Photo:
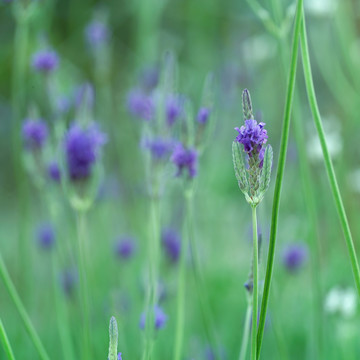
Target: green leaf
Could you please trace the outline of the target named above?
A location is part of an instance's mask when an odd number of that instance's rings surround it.
[[[110,337],[109,344],[109,349],[108,360],[117,360],[117,356],[118,338],[118,329],[116,320],[114,316],[112,316],[110,320],[109,331],[109,339]]]
[[[236,141],[233,141],[232,148],[233,161],[236,178],[237,178],[239,186],[242,192],[247,193],[248,191],[249,186],[246,171],[244,160],[240,143]]]
[[[260,178],[260,185],[259,189],[263,196],[267,190],[269,186],[271,177],[272,164],[273,160],[273,151],[271,145],[267,145],[264,156],[263,166]]]
[[[246,89],[245,89],[242,94],[242,100],[244,119],[247,120],[255,118],[253,116],[253,115],[251,99],[249,91]]]

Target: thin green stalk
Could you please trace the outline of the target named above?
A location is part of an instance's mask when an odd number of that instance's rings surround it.
[[[9,294],[23,322],[27,332],[31,339],[39,355],[41,360],[50,360],[50,359],[36,331],[27,313],[23,304],[13,283],[8,272],[5,264],[0,253],[0,275]]]
[[[192,267],[196,290],[197,290],[201,310],[207,339],[211,347],[211,349],[215,354],[217,360],[221,358],[216,334],[211,310],[206,291],[200,265],[200,261],[198,252],[197,245],[194,233],[194,226],[193,221],[194,217],[193,210],[193,191],[188,199],[189,203],[187,214],[189,225],[188,223],[190,245],[191,253]]]
[[[2,321],[0,317],[0,341],[2,344],[6,354],[8,360],[15,360],[15,357],[11,346],[9,341],[4,327]]]
[[[190,232],[190,221],[189,217],[191,214],[192,199],[193,193],[193,189],[189,188],[184,191],[184,196],[186,203],[186,210],[184,226],[183,233],[183,242],[181,248],[180,259],[178,273],[177,303],[176,324],[175,340],[174,353],[174,360],[180,360],[182,356],[184,333],[185,307],[185,286],[186,264],[186,255],[188,248]]]
[[[158,289],[158,274],[159,252],[159,240],[160,234],[159,230],[160,226],[160,199],[156,186],[156,188],[151,196],[151,209],[150,224],[151,232],[150,240],[148,243],[148,250],[150,266],[150,274],[146,304],[145,311],[146,311],[145,332],[145,346],[143,356],[144,360],[151,360],[154,344],[154,334],[155,330],[154,315],[154,309],[157,303]]]
[[[245,319],[241,347],[239,358],[239,360],[244,360],[246,359],[248,340],[249,342],[249,335],[250,325],[252,310],[251,299],[249,299],[248,302]]]
[[[286,100],[284,114],[284,120],[282,130],[280,149],[274,194],[271,225],[269,247],[265,280],[259,323],[257,339],[257,358],[259,360],[261,348],[267,309],[274,262],[276,238],[279,212],[281,191],[285,165],[290,125],[290,118],[294,94],[296,73],[298,52],[298,46],[300,34],[300,29],[302,13],[303,0],[298,0],[297,4],[293,37],[289,75]]]
[[[252,218],[253,240],[253,261],[252,268],[253,278],[252,301],[252,324],[251,345],[251,360],[257,360],[257,329],[258,307],[258,246],[257,225],[257,221],[256,206],[252,206]]]
[[[317,102],[313,81],[307,40],[305,18],[303,17],[301,28],[300,37],[303,66],[306,87],[311,110],[321,145],[327,174],[337,210],[347,246],[350,258],[353,273],[358,293],[360,297],[360,270],[350,229],[337,181],[331,158],[327,147],[325,135]]]
[[[86,270],[86,251],[85,247],[86,235],[86,213],[83,211],[78,211],[76,216],[77,222],[78,244],[79,267],[80,277],[80,295],[82,307],[83,325],[83,329],[82,333],[83,339],[82,359],[85,360],[89,359],[90,349],[90,330],[89,313],[88,292]]]

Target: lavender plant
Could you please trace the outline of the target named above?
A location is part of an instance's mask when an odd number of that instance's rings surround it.
[[[257,338],[258,294],[258,246],[257,219],[256,208],[262,200],[269,186],[271,173],[273,154],[272,149],[270,145],[264,146],[268,138],[267,131],[264,129],[265,123],[257,123],[253,116],[252,105],[250,95],[246,88],[243,92],[242,99],[245,124],[240,128],[234,128],[239,134],[233,144],[233,161],[236,176],[240,190],[244,193],[246,201],[250,204],[252,211],[253,237],[253,250],[252,269],[249,289],[252,296],[251,301],[248,307],[252,306],[252,324],[251,347],[251,358],[255,360],[257,356]],[[245,165],[244,156],[246,155],[246,161],[248,166]]]
[[[109,347],[108,360],[122,360],[122,358],[121,353],[117,353],[118,343],[118,328],[116,320],[114,316],[112,316],[110,320],[109,329]]]

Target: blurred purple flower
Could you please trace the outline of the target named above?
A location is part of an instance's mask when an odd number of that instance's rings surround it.
[[[39,245],[42,249],[47,250],[51,249],[54,245],[55,241],[55,231],[53,226],[49,223],[43,223],[38,227],[36,235],[37,240]]]
[[[263,158],[264,158],[265,149],[263,146],[267,141],[268,138],[267,131],[264,129],[265,123],[261,122],[258,124],[256,120],[250,119],[245,121],[245,125],[240,128],[236,127],[235,129],[240,134],[236,137],[236,141],[243,144],[245,152],[251,157],[258,154],[260,162],[260,167],[262,167]]]
[[[85,129],[78,124],[74,123],[65,135],[65,147],[67,166],[69,177],[72,181],[82,180],[86,180],[91,174],[92,167],[97,161],[100,149],[107,142],[107,136],[101,132],[96,124],[88,125]]]
[[[145,140],[144,143],[144,147],[150,150],[153,159],[158,160],[163,160],[167,158],[168,158],[173,149],[174,145],[173,141],[165,138],[157,137],[157,138]]]
[[[122,357],[120,351],[118,354],[118,360],[122,360]]]
[[[108,28],[105,23],[102,22],[98,20],[94,20],[90,23],[89,23],[85,30],[85,33],[86,39],[89,44],[94,47],[98,47],[100,45],[104,43],[108,40],[109,34]]]
[[[205,125],[208,121],[210,114],[210,109],[205,107],[203,107],[199,109],[197,116],[197,120],[200,124]]]
[[[46,123],[41,119],[26,119],[23,124],[22,130],[22,134],[26,147],[30,149],[40,149],[45,143],[47,139],[48,135],[48,128]]]
[[[129,259],[134,254],[136,246],[135,245],[135,241],[132,237],[128,236],[126,236],[118,239],[115,244],[115,252],[117,256],[122,258],[125,259]]]
[[[47,171],[49,178],[55,182],[59,183],[61,178],[61,173],[60,168],[57,162],[53,161],[54,162],[49,163],[47,167]]]
[[[172,155],[171,160],[177,167],[177,171],[176,176],[180,176],[185,168],[188,172],[189,177],[192,178],[196,176],[197,172],[197,161],[198,155],[196,149],[187,149],[180,143],[178,143],[175,148]]]
[[[292,244],[288,245],[284,248],[282,257],[284,266],[290,271],[293,272],[297,270],[307,261],[308,255],[308,247],[304,244],[298,243],[300,244]]]
[[[155,325],[155,329],[158,330],[159,330],[164,327],[166,323],[168,318],[160,306],[156,305],[155,305],[154,309]],[[146,329],[145,328],[146,314],[144,313],[142,313],[140,318],[140,322],[139,325],[142,330]]]
[[[133,89],[135,90],[130,91],[127,97],[127,106],[129,111],[132,115],[141,119],[149,121],[153,118],[154,114],[154,106],[153,101],[150,95],[147,95],[144,91],[137,89]]]
[[[59,60],[58,56],[56,52],[52,50],[40,50],[32,56],[32,66],[35,70],[40,71],[45,73],[49,73],[56,69],[58,66]]]
[[[162,244],[164,248],[166,254],[171,262],[176,263],[178,260],[180,255],[181,247],[181,243],[180,236],[178,232],[171,228],[167,228],[162,231]]]
[[[166,116],[167,124],[171,127],[181,114],[183,109],[183,105],[181,100],[179,96],[171,95],[167,97],[166,102]]]

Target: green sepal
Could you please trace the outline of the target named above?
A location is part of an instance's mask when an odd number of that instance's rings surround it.
[[[238,181],[238,184],[241,191],[246,195],[248,195],[249,186],[244,159],[243,156],[243,152],[241,148],[240,143],[236,141],[233,141],[232,148],[233,163],[234,165],[235,175]]]
[[[273,158],[273,151],[271,145],[267,145],[264,156],[263,165],[263,166],[260,177],[260,184],[259,189],[260,193],[266,194],[265,193],[269,186],[271,175],[272,166]]]
[[[117,356],[118,338],[118,329],[116,320],[114,316],[112,316],[110,320],[109,329],[109,349],[108,360],[117,360]]]
[[[242,94],[242,100],[244,119],[247,120],[252,119],[254,118],[253,114],[252,107],[251,99],[249,91],[246,89],[245,89]]]

